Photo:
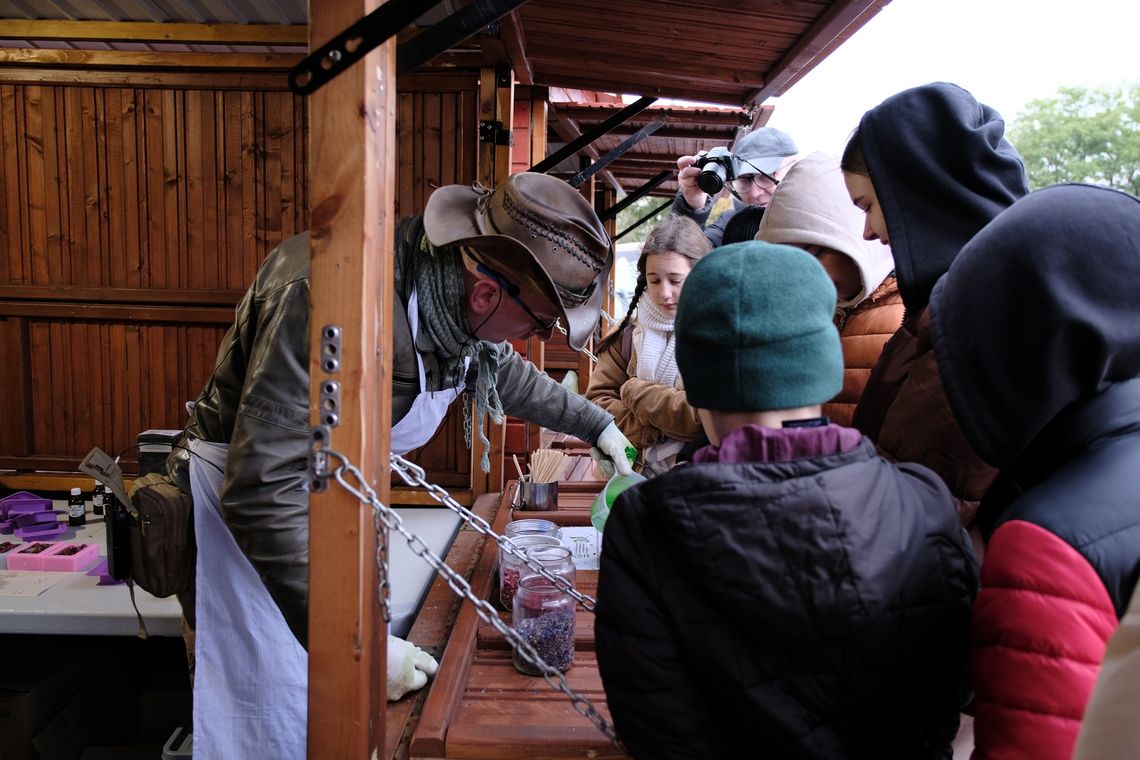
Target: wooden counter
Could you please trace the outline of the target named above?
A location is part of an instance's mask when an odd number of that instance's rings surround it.
[[[389,706],[389,734],[402,711],[412,713],[402,728],[406,743],[390,736],[387,742],[392,757],[433,758],[538,758],[571,757],[612,758],[625,757],[588,719],[578,714],[563,693],[553,690],[540,678],[523,675],[513,667],[510,650],[501,634],[479,620],[471,603],[461,605],[440,660],[441,668],[423,696],[410,707],[401,702]],[[578,607],[576,621],[576,653],[573,667],[565,674],[572,689],[587,697],[606,718],[610,719],[596,662],[592,614]],[[546,512],[516,512],[513,517],[543,517],[564,525],[589,525],[589,505],[602,483],[560,483],[559,510]],[[475,593],[484,599],[497,600],[497,547],[479,538],[470,580]],[[508,487],[495,507],[492,525],[499,533],[512,517],[507,496],[513,489]],[[584,593],[595,594],[597,571],[577,571],[577,584]],[[427,605],[410,636],[417,644],[430,615]],[[462,552],[461,540],[475,532],[464,530],[456,543]],[[501,610],[500,615],[509,624],[510,614]]]

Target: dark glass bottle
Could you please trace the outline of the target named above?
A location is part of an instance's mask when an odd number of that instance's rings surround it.
[[[80,488],[75,487],[70,490],[70,497],[68,501],[68,522],[69,526],[81,526],[86,524],[86,504]]]
[[[103,483],[97,481],[93,491],[92,504],[92,512],[94,516],[102,517],[104,514],[106,488]]]

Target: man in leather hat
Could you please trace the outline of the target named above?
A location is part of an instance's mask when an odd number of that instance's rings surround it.
[[[607,412],[564,388],[513,351],[506,340],[535,336],[548,340],[559,320],[566,327],[571,347],[580,350],[595,327],[612,258],[611,241],[589,203],[565,182],[542,174],[528,173],[513,175],[494,191],[478,186],[444,186],[433,193],[422,216],[404,217],[396,225],[391,450],[401,455],[430,442],[450,405],[465,391],[475,396],[476,412],[472,425],[486,444],[485,416],[499,421],[508,413],[594,443],[622,471],[628,471],[627,442]],[[233,654],[233,639],[250,640],[251,622],[238,623],[218,659],[245,662],[260,655],[268,629],[284,631],[280,646],[302,658],[307,639],[308,562],[309,348],[309,238],[305,232],[287,240],[270,253],[238,308],[235,322],[223,340],[214,372],[195,405],[180,447],[167,463],[169,475],[183,490],[194,493],[200,567],[229,584],[252,563],[254,583],[226,608],[222,601],[231,586],[204,591],[209,579],[198,576],[196,692],[207,671],[203,659],[204,608],[222,606],[209,624],[215,638],[235,605],[245,607],[256,594],[267,596],[268,619],[256,621],[257,641],[240,655]],[[398,639],[389,649],[389,681],[398,668],[395,690],[420,688],[434,669],[434,660]],[[210,491],[223,525],[220,542],[240,548],[233,572],[218,569],[197,522],[212,510],[199,508],[200,491]],[[214,446],[217,462],[213,473],[200,466],[209,448]],[[217,480],[215,488],[204,487],[194,468]]]

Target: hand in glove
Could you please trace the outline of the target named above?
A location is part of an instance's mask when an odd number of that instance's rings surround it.
[[[612,476],[614,468],[618,474],[627,475],[632,473],[632,467],[625,449],[633,449],[632,445],[621,432],[615,423],[611,422],[601,433],[595,447],[612,462],[612,466],[607,469],[607,462],[595,455],[593,448],[590,455],[597,460],[608,478]]]
[[[387,697],[389,701],[395,701],[403,697],[406,693],[420,689],[427,683],[428,677],[435,674],[438,669],[438,664],[432,656],[408,641],[389,635],[387,655]]]

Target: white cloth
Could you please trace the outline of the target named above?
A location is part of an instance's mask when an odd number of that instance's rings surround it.
[[[307,737],[307,653],[297,640],[252,564],[240,549],[221,516],[220,491],[229,445],[192,440],[189,473],[194,504],[194,523],[197,541],[195,673],[193,695],[193,743],[195,760],[231,760],[235,758],[305,758]]]
[[[659,308],[647,295],[643,295],[637,306],[637,320],[634,330],[633,339],[637,357],[636,376],[640,379],[661,384],[671,388],[675,386],[678,373],[675,355],[674,318]],[[676,457],[684,446],[682,442],[667,438],[663,443],[645,448],[641,453],[643,464],[642,473],[650,477],[666,472],[674,466]]]
[[[425,371],[422,359],[417,351],[415,351],[421,391],[415,398],[407,413],[391,430],[391,452],[401,455],[405,454],[428,443],[442,422],[450,405],[463,391],[465,386],[462,380],[456,388],[437,391],[427,391]],[[418,332],[418,297],[414,288],[409,299],[407,313],[414,345],[415,336]]]
[[[636,322],[633,334],[634,347],[637,354],[636,376],[640,379],[657,383],[670,387],[675,386],[677,375],[677,367],[675,357],[674,322],[673,317],[663,312],[646,293],[642,295],[637,307]]]

